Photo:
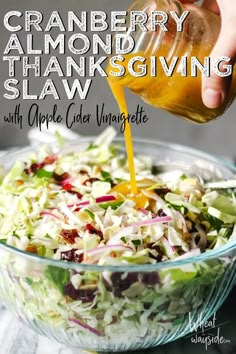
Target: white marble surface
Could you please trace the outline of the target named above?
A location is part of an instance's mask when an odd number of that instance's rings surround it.
[[[65,347],[59,343],[53,342],[49,339],[45,337],[38,335],[32,330],[25,326],[21,323],[9,312],[1,305],[0,308],[0,353],[3,354],[75,354],[86,353],[77,349]]]
[[[219,330],[219,335],[224,338],[227,342],[226,344],[210,344],[206,350],[205,345],[200,343],[196,344],[191,342],[191,337],[187,336],[179,340],[157,348],[137,352],[137,353],[154,354],[202,354],[206,353],[211,354],[236,354],[236,286],[233,290],[226,301],[216,315],[215,328],[210,329],[205,335],[213,335],[212,338],[216,338]],[[22,324],[3,307],[0,304],[0,354],[84,354],[88,352],[56,343],[45,337],[40,336],[30,329]],[[200,332],[197,338],[204,337]]]

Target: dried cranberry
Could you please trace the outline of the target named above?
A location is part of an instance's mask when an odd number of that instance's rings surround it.
[[[102,276],[103,283],[107,291],[112,291],[112,287],[110,283],[103,277]]]
[[[92,302],[94,300],[95,294],[96,289],[86,289],[84,290],[78,290],[78,295],[80,300],[84,303]]]
[[[78,172],[82,175],[88,175],[88,172],[85,170],[81,170]]]
[[[156,313],[151,313],[148,317],[149,320],[153,321],[155,319],[156,315]]]
[[[43,164],[39,163],[33,163],[31,166],[31,171],[34,173],[38,170],[42,168],[43,166]]]
[[[181,246],[175,246],[175,248],[179,256],[180,256],[186,253],[185,250],[184,252]]]
[[[70,177],[69,173],[65,172],[64,173],[60,175],[55,172],[53,172],[53,177],[57,182],[61,182],[69,178]]]
[[[144,303],[143,305],[144,309],[148,310],[148,308],[149,310],[152,304],[150,303]]]
[[[69,296],[70,297],[74,300],[80,300],[84,303],[88,303],[93,301],[95,296],[95,291],[96,293],[97,289],[82,289],[84,290],[79,289],[75,289],[73,285],[70,283],[65,286],[64,291],[65,295]]]
[[[92,182],[100,181],[100,179],[96,178],[89,178],[83,182],[84,187],[85,186],[89,183],[94,183]]]
[[[159,209],[157,213],[159,217],[165,217],[168,215],[161,209]]]
[[[160,196],[164,196],[168,193],[172,191],[171,190],[167,188],[157,188],[159,189],[154,189],[155,193]]]
[[[66,285],[64,289],[64,294],[69,296],[70,297],[75,300],[77,299],[77,291],[72,284],[73,283],[70,283]]]
[[[126,274],[122,273],[114,272],[116,273],[112,273],[111,278],[113,290],[113,294],[117,297],[121,297],[122,296],[122,292],[127,289],[134,283],[138,281],[138,273],[128,273],[125,277],[125,275]]]
[[[69,193],[77,196],[79,200],[80,199],[82,198],[82,194],[72,189],[75,188],[69,183],[67,183],[62,186],[63,190],[67,191]]]
[[[97,229],[92,225],[91,224],[87,224],[85,228],[90,234],[96,234],[100,236],[102,239],[103,237],[103,235],[102,231],[101,231]]]
[[[77,249],[73,249],[65,252],[61,252],[61,260],[63,260],[71,262],[81,263],[83,260],[83,254],[78,254],[76,253]]]
[[[50,155],[46,157],[43,162],[43,165],[46,165],[53,164],[57,159],[56,155]]]
[[[74,187],[69,183],[65,183],[67,184],[64,184],[62,188],[67,191],[69,191]]]
[[[74,244],[75,242],[75,238],[80,237],[77,230],[76,229],[72,229],[70,230],[63,230],[61,231],[61,235],[67,243]]]
[[[75,195],[79,198],[77,199],[81,199],[83,195],[80,193],[76,191],[72,190],[67,190],[68,193]]]
[[[37,172],[37,171],[43,167],[43,164],[41,163],[34,163],[27,169],[25,169],[25,173],[29,175],[29,174]]]
[[[142,283],[146,285],[154,285],[159,283],[159,277],[157,272],[146,272],[148,273],[143,273],[141,279],[142,279]]]
[[[151,244],[148,246],[151,250],[155,250],[158,254],[159,255],[155,256],[151,253],[149,253],[149,256],[154,259],[158,262],[161,262],[162,260],[163,255],[164,255],[160,247],[157,245],[153,246],[155,245]]]
[[[34,163],[29,167],[31,168],[25,169],[25,173],[29,174],[37,172],[38,170],[42,168],[46,165],[51,164],[55,162],[57,158],[55,155],[49,155],[51,156],[47,156],[42,163]]]

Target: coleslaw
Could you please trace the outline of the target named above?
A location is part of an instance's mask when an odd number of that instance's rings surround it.
[[[235,195],[230,191],[219,191],[205,190],[196,176],[180,175],[170,179],[164,179],[155,173],[155,167],[150,156],[135,156],[135,163],[138,191],[137,195],[132,195],[130,191],[128,164],[125,157],[112,142],[116,134],[112,128],[108,128],[91,144],[85,150],[73,151],[62,148],[56,153],[46,146],[22,161],[17,161],[10,171],[4,176],[0,188],[0,242],[30,253],[47,258],[80,264],[107,265],[130,265],[130,273],[114,272],[74,271],[50,265],[45,268],[39,265],[34,268],[30,262],[17,259],[13,261],[15,276],[19,278],[16,298],[20,296],[28,313],[39,321],[64,328],[74,333],[111,338],[114,333],[125,334],[128,327],[130,338],[161,334],[165,330],[170,330],[179,323],[186,321],[186,315],[201,306],[210,286],[224,275],[224,270],[230,260],[213,260],[150,272],[132,272],[132,265],[150,264],[187,258],[216,249],[236,240],[236,206]]]

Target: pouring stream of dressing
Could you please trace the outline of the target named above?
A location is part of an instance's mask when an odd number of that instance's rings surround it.
[[[133,147],[132,136],[131,127],[129,122],[126,122],[126,125],[124,133],[126,149],[128,161],[130,176],[131,192],[134,196],[138,193],[136,181],[136,176],[135,172],[134,159]],[[111,90],[118,105],[121,113],[123,113],[126,118],[128,115],[128,111],[124,92],[124,88],[120,85],[119,84],[115,84],[109,80],[108,80]]]

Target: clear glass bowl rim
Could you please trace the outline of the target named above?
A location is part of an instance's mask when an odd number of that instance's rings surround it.
[[[223,256],[236,249],[236,242],[231,242],[215,250],[205,252],[199,255],[187,258],[167,261],[154,264],[117,265],[101,265],[85,264],[56,260],[26,252],[5,244],[0,243],[0,249],[7,251],[19,256],[25,257],[27,260],[40,263],[48,266],[49,265],[66,269],[71,269],[83,271],[94,271],[101,272],[105,271],[118,272],[141,272],[158,271],[162,269],[179,267],[191,263],[200,262]],[[133,139],[134,144],[144,144],[151,145],[154,147],[164,147],[171,150],[204,159],[209,160],[213,163],[219,164],[223,167],[227,168],[236,174],[236,166],[225,160],[215,157],[215,156],[194,148],[188,146],[166,142],[160,140],[146,139],[137,137]],[[0,157],[0,161],[6,157],[9,162],[12,154],[13,162],[18,158],[22,158],[21,159],[31,152],[37,150],[37,146],[26,146],[28,147],[17,148],[17,150],[8,150],[5,154]],[[77,141],[69,141],[68,146],[79,146],[86,143],[91,143],[96,138],[93,136],[88,136],[84,137],[79,137]],[[119,137],[114,140],[114,143],[124,143],[123,137]],[[53,143],[54,148],[58,146]]]

